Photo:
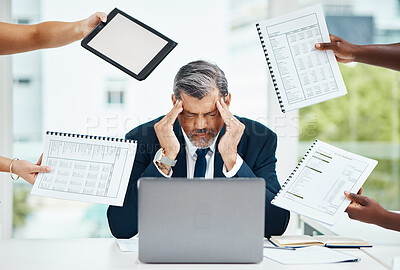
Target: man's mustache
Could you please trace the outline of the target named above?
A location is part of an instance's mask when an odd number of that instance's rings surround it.
[[[190,135],[199,134],[208,134],[208,133],[214,136],[215,134],[216,136],[216,131],[211,129],[203,128],[205,129],[196,129],[191,131],[190,134]]]

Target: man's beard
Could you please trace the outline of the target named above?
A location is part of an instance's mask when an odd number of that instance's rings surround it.
[[[196,129],[198,130],[193,130],[188,133],[187,135],[191,143],[195,146],[199,148],[207,148],[211,146],[214,142],[218,134],[216,130],[208,129]],[[198,142],[194,139],[196,134],[210,134],[211,136],[211,138],[206,137],[198,138]]]

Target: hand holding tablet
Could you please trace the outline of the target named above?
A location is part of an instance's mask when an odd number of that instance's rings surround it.
[[[177,43],[143,23],[121,11],[116,8],[107,15],[107,23],[101,22],[82,40],[81,45],[85,48],[126,73],[138,80],[144,80],[172,50],[177,44]]]

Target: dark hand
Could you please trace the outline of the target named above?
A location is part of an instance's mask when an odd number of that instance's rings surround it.
[[[351,193],[345,190],[345,195],[348,199],[352,201],[345,211],[351,219],[353,219],[368,223],[376,224],[379,223],[379,219],[385,215],[386,211],[376,200],[363,196],[361,197],[362,187],[358,193],[358,194]]]
[[[345,63],[349,63],[355,61],[355,53],[358,49],[358,45],[352,44],[341,38],[333,35],[330,35],[331,42],[329,43],[319,43],[315,44],[315,48],[321,51],[328,50],[332,50],[334,53],[338,62]]]

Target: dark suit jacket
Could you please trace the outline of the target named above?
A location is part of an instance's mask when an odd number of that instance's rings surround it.
[[[281,235],[286,229],[289,219],[289,212],[270,204],[270,202],[280,189],[280,185],[277,179],[275,168],[276,161],[275,154],[277,143],[277,137],[275,133],[260,123],[244,118],[238,118],[245,126],[245,130],[243,135],[237,148],[238,154],[243,158],[243,164],[235,176],[236,177],[259,177],[264,178],[266,182],[265,221],[265,229],[264,234],[266,238],[272,235]],[[107,214],[110,229],[113,235],[117,238],[130,238],[138,233],[138,211],[137,182],[140,177],[163,177],[153,163],[154,155],[160,147],[153,125],[162,119],[161,117],[137,127],[126,134],[126,139],[137,140],[138,144],[136,155],[123,207],[109,206]],[[177,157],[177,162],[173,169],[172,177],[187,177],[186,157],[185,142],[179,122],[176,120],[173,129],[180,143],[181,147],[180,151]],[[222,171],[223,165],[223,161],[221,155],[216,147],[214,166],[214,177],[225,177]],[[217,139],[217,146],[220,139],[225,134],[225,125],[221,131]]]

